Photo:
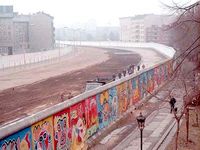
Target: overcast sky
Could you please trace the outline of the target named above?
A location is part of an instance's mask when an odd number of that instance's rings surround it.
[[[170,3],[168,2],[172,0],[0,0],[0,5],[14,5],[14,11],[25,14],[32,13],[40,11],[44,11],[54,17],[54,23],[56,27],[61,26],[70,25],[74,24],[85,23],[89,20],[94,19],[96,20],[97,25],[103,26],[110,25],[119,25],[119,17],[133,16],[137,14],[144,14],[149,13],[160,14],[166,12],[163,8],[161,2],[166,3]],[[194,1],[196,0],[179,0],[181,2],[185,2]],[[175,0],[177,2],[178,0]]]

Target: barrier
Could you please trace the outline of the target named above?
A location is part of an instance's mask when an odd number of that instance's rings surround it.
[[[13,55],[4,56],[0,56],[0,69],[4,69],[14,67],[30,64],[37,63],[44,61],[50,60],[61,57],[62,56],[66,55],[72,51],[71,47],[65,47],[67,48],[61,47],[63,48],[59,49],[45,51],[30,53],[19,54]]]
[[[158,88],[163,83],[167,80],[172,72],[172,61],[169,59],[150,68],[147,68],[141,71],[122,78],[122,79],[114,81],[96,89],[86,92],[75,97],[70,100],[63,102],[20,120],[5,126],[0,127],[0,150],[15,148],[29,150],[34,149],[71,149],[75,150],[84,148],[86,140],[110,124],[129,109],[132,106],[147,96],[147,92],[143,87],[151,92]]]

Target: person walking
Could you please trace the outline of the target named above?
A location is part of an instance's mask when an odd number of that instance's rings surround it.
[[[172,113],[172,111],[173,111],[175,106],[176,100],[174,97],[171,97],[169,103],[170,103],[170,107],[171,107],[170,113]]]
[[[142,68],[145,69],[145,65],[143,63]]]
[[[138,72],[140,69],[140,65],[138,65],[137,68]]]

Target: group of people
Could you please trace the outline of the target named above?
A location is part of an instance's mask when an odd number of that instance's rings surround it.
[[[134,64],[130,64],[132,65],[128,65],[130,66],[126,69],[121,72],[123,73],[119,73],[118,72],[117,77],[114,73],[112,77],[113,81],[117,78],[116,77],[120,78],[118,79],[122,78],[123,75],[125,77],[128,72],[129,75],[134,73],[135,69],[135,65]],[[141,66],[143,70],[144,68],[145,70],[145,65],[143,64],[142,66],[138,65],[136,69],[138,70],[136,71],[140,71]]]

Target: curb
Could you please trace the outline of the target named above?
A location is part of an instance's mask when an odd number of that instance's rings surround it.
[[[176,123],[175,119],[173,122],[164,134],[154,147],[153,146],[152,150],[158,150],[161,145],[165,139],[169,134],[171,130],[172,130]]]

